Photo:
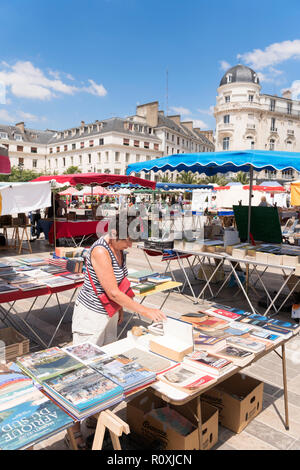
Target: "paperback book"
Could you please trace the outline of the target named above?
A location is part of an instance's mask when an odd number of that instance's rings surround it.
[[[160,372],[171,366],[171,362],[163,357],[156,354],[152,353],[136,348],[133,348],[123,353],[124,356],[133,361],[137,361],[141,366],[150,371],[155,373]]]
[[[226,358],[230,360],[236,365],[242,367],[249,363],[254,359],[254,355],[251,351],[247,351],[236,346],[233,346],[229,345],[224,348],[216,352],[216,355]]]
[[[20,290],[16,287],[12,286],[8,284],[1,283],[0,286],[0,294],[9,293],[14,292]]]
[[[189,394],[192,394],[200,390],[205,387],[214,383],[217,379],[211,375],[210,375],[186,364],[179,363],[173,366],[166,371],[157,375],[158,379],[174,387],[184,391]]]
[[[130,272],[127,277],[129,281],[138,282],[143,282],[147,280],[148,280],[149,277],[155,277],[159,275],[160,274],[149,270],[140,270],[142,271],[138,271]]]
[[[226,338],[221,338],[210,336],[209,336],[195,332],[194,335],[194,346],[196,350],[200,350],[204,349],[210,352],[216,351],[225,347],[226,345]]]
[[[237,346],[240,348],[250,351],[254,353],[258,353],[264,351],[266,348],[266,344],[260,341],[257,341],[253,339],[249,338],[243,338],[234,336],[226,339],[227,344],[233,346]]]
[[[218,377],[227,373],[232,370],[236,367],[230,360],[216,356],[206,351],[195,351],[189,354],[184,358],[184,362],[198,368],[203,371]]]
[[[22,372],[20,368],[16,364],[12,363],[9,367],[3,364],[0,364],[0,403],[6,401],[14,395],[17,395],[24,392],[24,390],[32,387],[33,383],[32,379]]]

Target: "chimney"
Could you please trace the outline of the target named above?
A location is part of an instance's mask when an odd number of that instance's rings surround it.
[[[24,122],[19,122],[18,124],[17,122],[15,126],[19,129],[20,129],[23,134],[25,131],[25,126]]]
[[[282,97],[286,99],[290,99],[291,101],[292,97],[292,93],[291,90],[287,89],[282,92]]]
[[[158,124],[158,105],[159,105],[158,101],[154,101],[156,102],[147,103],[136,107],[136,115],[142,117],[146,118],[146,123],[151,127],[156,127]]]
[[[81,123],[81,127],[85,126],[85,121],[82,120]]]
[[[185,121],[187,122],[183,122],[181,123],[191,131],[193,131],[193,121]]]
[[[178,125],[180,125],[180,115],[175,115],[171,116],[166,116]]]

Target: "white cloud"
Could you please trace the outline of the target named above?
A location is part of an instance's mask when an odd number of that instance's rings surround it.
[[[214,105],[212,105],[208,108],[210,109],[197,109],[197,111],[201,114],[212,116],[213,116],[214,109]]]
[[[0,109],[0,120],[1,122],[10,123],[15,121],[15,116],[14,116],[11,114],[5,109]]]
[[[107,91],[102,84],[97,84],[91,79],[89,79],[90,86],[88,87],[83,88],[83,90],[96,96],[100,96],[101,97],[106,96],[107,92]]]
[[[57,93],[68,95],[73,95],[79,92],[84,92],[92,94],[96,96],[105,96],[107,92],[103,85],[97,84],[91,79],[88,80],[90,86],[79,87],[65,83],[60,77],[61,73],[57,71],[50,70],[47,77],[45,73],[40,69],[36,67],[29,61],[17,61],[14,65],[10,65],[4,62],[1,63],[2,69],[0,67],[0,82],[15,96],[19,98],[37,99],[45,101],[58,96]],[[65,74],[70,81],[75,79],[69,74]]]
[[[270,45],[263,50],[259,49],[254,49],[253,51],[238,55],[237,58],[243,60],[247,64],[254,68],[254,70],[261,70],[267,67],[275,65],[287,60],[292,59],[300,59],[300,40],[297,39],[292,41],[287,40],[280,43],[274,43]]]
[[[24,121],[35,122],[40,120],[41,119],[37,116],[27,112],[20,111],[16,113],[18,117],[23,119]]]
[[[300,99],[300,80],[297,80],[293,81],[290,87],[286,89],[281,90],[282,93],[287,90],[290,90],[292,93],[292,97],[295,101],[296,100]]]
[[[197,128],[206,129],[210,128],[209,127],[204,121],[197,119],[191,119],[193,122],[193,126]]]
[[[181,115],[187,115],[191,114],[191,111],[189,109],[182,107],[170,107],[170,109],[177,113]]]
[[[226,71],[231,68],[231,65],[226,61],[222,60],[221,62],[220,60],[220,66],[221,70]]]

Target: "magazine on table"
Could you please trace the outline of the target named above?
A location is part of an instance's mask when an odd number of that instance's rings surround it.
[[[133,348],[129,350],[122,353],[122,355],[134,361],[136,361],[143,367],[149,371],[157,373],[166,369],[172,364],[170,360],[156,354],[137,348]]]
[[[266,345],[265,343],[258,340],[252,339],[249,337],[246,338],[234,336],[226,339],[227,344],[233,346],[238,346],[238,347],[252,352],[257,353],[264,351],[266,349]]]
[[[195,351],[187,355],[184,359],[184,363],[188,364],[215,376],[220,376],[225,374],[232,370],[236,367],[229,359],[222,358],[203,350]]]
[[[196,332],[194,332],[194,348],[197,350],[202,350],[204,349],[210,352],[216,351],[225,347],[226,345],[226,339],[227,335],[224,337],[218,337],[210,336]]]
[[[0,364],[0,403],[20,394],[23,394],[25,390],[32,387],[33,383],[32,379],[22,372],[22,370],[14,362],[9,366],[4,364]]]
[[[217,351],[218,352],[214,353],[220,357],[224,357],[230,360],[235,364],[241,367],[242,367],[251,362],[254,358],[255,357],[253,353],[244,349],[242,349],[236,346],[227,345],[226,347],[222,349]]]

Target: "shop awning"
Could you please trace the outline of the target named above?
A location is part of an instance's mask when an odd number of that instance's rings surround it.
[[[73,174],[41,176],[33,180],[33,182],[44,181],[49,181],[54,180],[61,184],[69,184],[72,186],[79,184],[87,185],[91,185],[110,186],[116,184],[123,184],[131,183],[143,187],[148,187],[155,190],[156,182],[151,181],[133,176],[119,175],[108,174],[92,173],[80,173],[78,174]]]
[[[11,169],[10,160],[8,154],[8,150],[5,148],[7,147],[0,146],[0,174],[4,174],[8,175],[11,173]]]

